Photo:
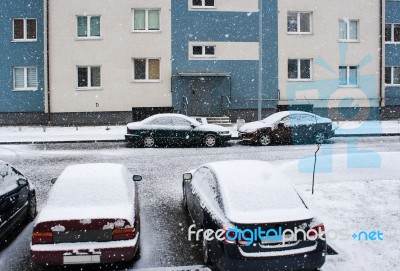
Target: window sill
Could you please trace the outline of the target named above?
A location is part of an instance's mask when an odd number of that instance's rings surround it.
[[[342,88],[360,88],[360,86],[358,85],[340,85],[337,87]]]
[[[96,41],[101,40],[104,38],[100,37],[77,37],[76,36],[75,41]]]
[[[130,82],[132,83],[161,83],[161,80],[134,80],[132,81]]]
[[[400,42],[396,42],[392,41],[388,42],[390,41],[385,41],[385,44],[391,44],[396,45],[400,45]]]
[[[312,32],[287,32],[287,35],[312,35]]]
[[[23,43],[32,42],[37,42],[37,39],[20,39],[22,40],[17,39],[16,40],[12,40],[11,42],[16,43],[21,43],[19,42]]]
[[[161,30],[133,30],[130,32],[135,33],[154,33],[156,34],[161,33]]]
[[[386,84],[385,82],[385,87],[400,87],[400,84]]]
[[[289,79],[286,81],[291,82],[314,82],[314,80],[312,79]]]
[[[201,9],[209,10],[216,9],[216,6],[190,6],[189,9],[192,10],[203,10]]]
[[[360,43],[360,40],[346,40],[338,39],[338,43]]]
[[[101,87],[78,87],[77,86],[76,91],[96,91],[103,90],[103,88]]]
[[[16,92],[29,91],[36,91],[39,89],[35,88],[15,88],[12,90]]]

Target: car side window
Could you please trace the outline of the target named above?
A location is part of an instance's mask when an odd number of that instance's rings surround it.
[[[175,118],[172,118],[173,122],[173,125],[176,126],[190,126],[191,124],[191,122],[185,119],[177,117],[173,117]]]
[[[159,118],[154,119],[148,124],[153,125],[169,126],[173,125],[173,123],[172,118],[166,117],[161,117]]]
[[[19,172],[16,172],[12,167],[8,165],[3,163],[4,164],[0,164],[0,195],[3,195],[17,188],[18,186],[17,182],[20,177],[20,176]]]
[[[219,211],[223,209],[222,197],[221,196],[216,178],[214,174],[207,168],[200,168],[193,176],[192,184],[195,190],[198,191],[203,200],[209,204],[212,208],[216,208],[216,211]]]

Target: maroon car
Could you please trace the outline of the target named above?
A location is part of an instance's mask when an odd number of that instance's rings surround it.
[[[55,182],[51,190],[46,204],[38,215],[34,223],[31,246],[32,262],[38,265],[56,265],[85,264],[129,261],[133,259],[139,247],[140,223],[137,189],[135,181],[140,181],[141,177],[130,173],[125,166],[118,164],[81,164],[67,167]]]
[[[285,143],[292,144],[310,142],[323,143],[324,140],[334,136],[334,131],[332,122],[329,118],[325,118],[311,113],[300,111],[282,111],[273,114],[262,120],[248,123],[240,127],[239,132],[239,138],[244,142],[254,143],[265,146],[275,143]]]

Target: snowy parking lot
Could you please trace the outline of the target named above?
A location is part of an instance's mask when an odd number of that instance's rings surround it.
[[[191,223],[181,206],[182,193],[181,188],[182,173],[205,163],[214,161],[243,159],[272,161],[277,167],[283,170],[324,222],[328,231],[344,230],[346,239],[341,240],[333,237],[327,241],[340,254],[329,256],[322,270],[396,270],[399,238],[396,234],[400,217],[400,170],[398,166],[400,159],[400,137],[383,137],[367,138],[360,139],[352,138],[336,138],[321,148],[317,161],[315,194],[311,195],[313,156],[316,149],[315,145],[282,146],[260,147],[239,145],[234,142],[232,146],[212,149],[202,148],[174,148],[136,149],[126,148],[125,143],[46,144],[38,145],[0,145],[0,159],[12,163],[26,175],[36,187],[39,211],[43,204],[51,187],[51,179],[58,176],[66,166],[79,163],[102,162],[122,163],[127,166],[132,173],[143,175],[143,180],[139,185],[142,230],[141,243],[141,259],[130,265],[110,265],[90,269],[85,267],[81,270],[119,270],[196,265],[202,265],[200,245],[187,241],[187,229]],[[20,271],[31,270],[29,247],[32,223],[19,232],[11,244],[4,246],[0,253],[0,270]],[[383,233],[383,240],[369,240],[353,238],[352,235],[363,231],[368,232],[379,231]]]

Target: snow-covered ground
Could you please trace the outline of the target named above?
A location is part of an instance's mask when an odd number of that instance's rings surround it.
[[[95,141],[119,141],[124,140],[124,135],[126,132],[126,126],[122,125],[120,126],[95,126],[71,127],[21,126],[0,127],[0,143],[19,143],[23,142],[27,143],[38,142],[52,142]],[[336,131],[336,136],[349,135],[400,134],[400,120],[392,121],[355,121],[337,122],[338,129]],[[231,131],[233,137],[237,139],[238,135],[236,124],[233,124],[232,127],[228,127]]]

